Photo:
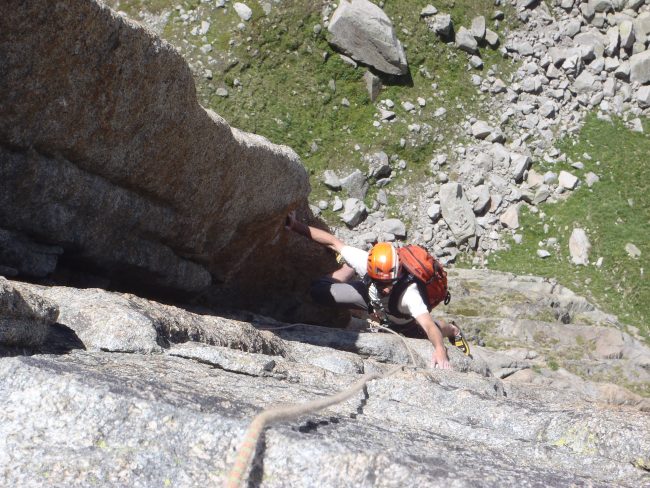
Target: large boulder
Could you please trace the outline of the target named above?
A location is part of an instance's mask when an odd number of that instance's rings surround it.
[[[198,105],[192,72],[177,50],[138,24],[122,17],[97,0],[73,0],[66,2],[8,0],[0,18],[0,54],[2,77],[0,88],[0,229],[10,229],[29,245],[24,257],[35,249],[34,244],[47,244],[47,268],[58,258],[58,269],[83,270],[108,278],[110,286],[148,290],[196,292],[213,283],[214,296],[259,304],[299,283],[278,281],[276,276],[289,272],[297,278],[301,277],[294,263],[311,263],[311,259],[296,257],[308,248],[294,248],[292,257],[285,250],[287,243],[281,236],[287,210],[298,207],[305,208],[309,189],[308,176],[294,150],[230,127],[220,116]],[[16,268],[18,260],[0,265]]]
[[[368,0],[342,0],[331,18],[328,28],[331,35],[329,41],[332,45],[357,61],[371,66],[384,73],[395,75],[404,75],[408,73],[408,66],[404,50],[394,31],[392,23],[382,9]]]
[[[477,224],[472,205],[471,205],[466,196],[460,183],[454,182],[441,185],[440,192],[440,197],[442,214],[443,218],[451,230],[457,242],[461,244],[476,234]]]

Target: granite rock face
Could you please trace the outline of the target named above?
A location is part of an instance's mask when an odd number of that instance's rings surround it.
[[[260,303],[271,294],[264,280],[291,266],[278,237],[288,209],[305,206],[309,188],[308,177],[297,155],[287,147],[274,145],[262,137],[232,129],[220,116],[199,106],[190,69],[176,50],[140,25],[116,14],[101,2],[81,0],[62,2],[9,0],[0,19],[0,59],[3,81],[0,86],[0,228],[12,233],[14,243],[26,242],[25,251],[2,265],[27,274],[33,271],[26,259],[37,245],[47,246],[47,266],[38,268],[42,276],[51,268],[91,270],[115,287],[197,292],[213,284],[219,293]],[[277,282],[272,292],[280,293],[285,287]]]
[[[582,483],[594,486],[642,486],[647,475],[632,462],[648,455],[648,416],[637,412],[618,412],[587,405],[566,407],[554,402],[511,401],[490,381],[453,372],[404,371],[390,378],[371,382],[365,393],[325,411],[273,426],[263,435],[249,480],[262,486],[377,486],[429,486],[454,481],[455,486],[499,486],[522,483],[534,486],[556,486]],[[96,482],[107,486],[222,485],[240,439],[252,416],[269,404],[310,400],[345,389],[357,377],[306,367],[301,371],[319,375],[316,383],[298,375],[287,377],[280,362],[254,372],[222,368],[217,361],[184,359],[173,354],[150,356],[82,352],[63,356],[47,356],[4,359],[0,363],[0,433],[0,464],[4,483],[15,486],[45,483],[61,486],[89,486]]]
[[[269,406],[299,404],[345,391],[365,373],[381,375],[344,402],[268,426],[259,440],[247,480],[255,486],[435,486],[452,482],[456,486],[557,486],[573,484],[595,486],[644,486],[648,481],[650,429],[648,401],[617,384],[593,381],[598,371],[624,371],[647,382],[649,348],[620,329],[620,324],[571,291],[541,279],[461,269],[449,274],[456,307],[433,312],[459,322],[472,343],[474,359],[449,346],[452,370],[430,370],[431,346],[428,341],[369,332],[359,318],[345,330],[299,324],[286,324],[244,311],[230,317],[206,315],[124,294],[22,284],[4,280],[0,289],[3,319],[16,320],[4,305],[17,289],[35,299],[48,300],[63,311],[43,342],[11,358],[0,347],[0,483],[4,486],[184,486],[223,485],[245,431],[254,416]],[[159,348],[149,351],[132,346],[133,320],[123,320],[128,311],[154,332]],[[557,355],[569,350],[566,361],[583,362],[588,368],[583,379],[563,368],[548,368],[547,347]],[[97,346],[100,335],[88,333],[102,324],[113,342],[113,352]],[[507,350],[476,345],[492,333],[510,343]],[[485,309],[482,317],[472,317],[470,299]],[[104,311],[115,310],[112,322]],[[404,367],[385,377],[398,364]]]

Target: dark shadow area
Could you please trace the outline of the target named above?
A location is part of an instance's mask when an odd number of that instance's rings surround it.
[[[409,66],[407,74],[401,75],[393,75],[382,72],[371,66],[352,58],[347,54],[339,50],[334,45],[330,44],[330,46],[335,53],[345,56],[353,60],[360,68],[365,68],[380,79],[383,84],[389,86],[394,85],[412,87],[414,86],[413,80]]]
[[[297,427],[297,430],[302,433],[312,433],[317,431],[319,427],[326,426],[332,424],[337,424],[341,421],[335,417],[331,417],[327,420],[314,421],[310,420],[303,425]]]
[[[22,356],[30,356],[37,353],[33,349],[24,347],[0,345],[0,358]]]
[[[262,431],[258,439],[257,445],[251,461],[251,470],[249,475],[247,484],[248,488],[256,488],[260,486],[262,482],[264,474],[264,455],[266,447],[266,441],[265,432]]]
[[[378,71],[374,68],[370,66],[365,66],[369,71],[380,79],[383,85],[390,86],[396,86],[413,87],[414,84],[410,68],[410,66],[407,73],[403,75],[394,75],[388,74]]]
[[[363,396],[363,397],[355,413],[350,414],[350,418],[355,419],[360,415],[364,414],[363,410],[369,399],[369,394],[367,390],[367,386],[365,384],[362,390]]]
[[[102,266],[90,259],[67,250],[60,257],[55,272],[49,276],[47,284],[62,284],[77,288],[98,288],[125,293],[131,293],[146,298],[154,299],[167,303],[182,303],[190,300],[195,294],[156,284],[161,281],[162,277],[150,271],[145,270],[139,267],[115,263],[106,266]]]
[[[0,345],[0,357],[5,357],[28,356],[39,354],[66,354],[76,349],[85,350],[85,346],[73,330],[64,325],[56,323],[50,326],[46,337],[42,345],[38,347],[28,347]]]
[[[440,40],[446,44],[455,42],[455,37],[456,33],[455,28],[452,23],[450,27],[449,33],[445,35],[441,34],[436,34],[439,38]]]
[[[72,329],[62,324],[57,323],[50,326],[48,333],[43,346],[40,347],[38,352],[44,354],[66,354],[76,349],[85,350],[87,348]]]

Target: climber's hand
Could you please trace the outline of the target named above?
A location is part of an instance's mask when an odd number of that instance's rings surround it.
[[[446,369],[451,369],[451,365],[448,358],[445,347],[444,347],[439,350],[434,351],[432,358],[432,364],[433,368]]]

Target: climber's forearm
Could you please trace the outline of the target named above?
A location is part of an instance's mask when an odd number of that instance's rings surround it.
[[[294,218],[289,218],[287,225],[289,229],[335,251],[339,252],[345,244],[339,239],[331,233],[321,229],[299,222]]]
[[[321,229],[309,226],[310,238],[316,242],[329,248],[335,251],[339,252],[345,244],[335,236],[328,232]]]

